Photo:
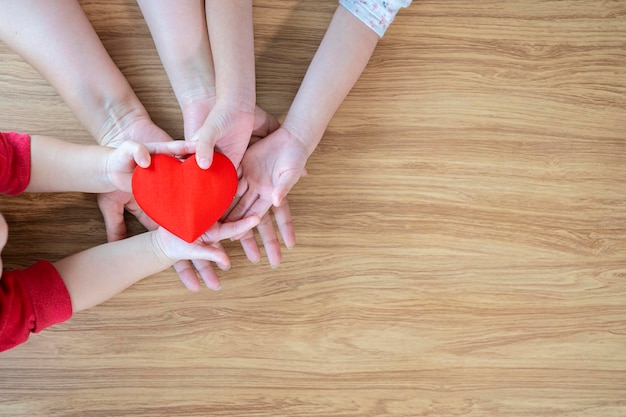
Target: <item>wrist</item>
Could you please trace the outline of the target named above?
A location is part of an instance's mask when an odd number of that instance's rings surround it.
[[[190,108],[200,103],[208,107],[209,111],[215,106],[216,100],[216,93],[215,86],[205,85],[186,88],[184,91],[177,94],[177,98],[180,107],[183,113]]]
[[[219,107],[220,109],[231,110],[242,113],[251,114],[255,114],[256,102],[256,93],[254,88],[250,89],[241,88],[239,89],[228,93],[224,93],[220,91],[217,92],[215,107]]]
[[[101,151],[101,157],[99,157],[99,164],[97,164],[97,171],[95,177],[98,183],[98,189],[100,193],[105,193],[114,191],[117,189],[112,178],[113,174],[111,166],[111,156],[114,151],[113,147],[105,146],[94,146],[94,151]]]
[[[93,192],[102,193],[109,193],[117,190],[118,188],[113,179],[114,173],[113,162],[111,159],[115,150],[114,148],[107,146],[88,145],[90,146],[84,146],[83,154],[81,158],[86,161],[92,161],[89,170],[89,178],[93,178],[92,182],[94,185],[88,189]],[[96,172],[90,170],[92,169]]]
[[[321,140],[324,130],[310,128],[304,120],[303,120],[288,116],[280,127],[285,130],[293,141],[297,141],[306,151],[307,158],[311,156]]]
[[[139,122],[147,121],[151,122],[150,116],[136,96],[134,94],[123,97],[103,97],[100,101],[102,115],[102,120],[95,132],[94,135],[98,143],[105,146],[118,147],[127,139],[124,135],[129,127]]]
[[[148,232],[150,238],[150,242],[152,251],[160,265],[165,269],[173,265],[178,259],[169,256],[162,239],[164,235],[160,232],[161,228],[159,227],[158,229]]]

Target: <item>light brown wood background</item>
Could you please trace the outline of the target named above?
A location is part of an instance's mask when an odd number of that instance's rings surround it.
[[[0,416],[625,416],[626,411],[626,1],[569,0],[557,1],[512,1],[427,0],[403,10],[378,47],[365,73],[333,120],[321,144],[308,163],[309,174],[289,194],[298,242],[278,269],[248,263],[238,245],[228,244],[234,268],[223,274],[223,291],[187,292],[171,269],[140,283],[114,299],[36,336],[23,346],[0,355]],[[283,118],[336,6],[336,1],[259,0],[254,3],[259,105]],[[7,266],[23,267],[40,258],[53,260],[105,241],[103,223],[93,195],[62,194],[1,198],[0,208],[9,221],[11,235],[3,257]],[[138,8],[132,0],[82,3],[105,45],[158,124],[175,137],[182,137],[181,115]],[[73,142],[93,142],[52,88],[16,55],[0,45],[0,128],[55,135]]]

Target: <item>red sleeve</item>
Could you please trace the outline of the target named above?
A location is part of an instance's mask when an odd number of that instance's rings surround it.
[[[0,280],[0,352],[14,347],[26,341],[31,333],[37,333],[54,324],[62,322],[70,318],[72,314],[71,300],[66,287],[55,267],[47,261],[40,261],[25,270],[5,271]]]
[[[13,132],[0,132],[0,193],[4,194],[15,195],[19,194],[25,190],[30,180],[31,163],[30,152],[30,136],[26,134],[21,134]]]

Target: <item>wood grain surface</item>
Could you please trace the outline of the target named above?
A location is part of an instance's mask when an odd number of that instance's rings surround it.
[[[307,166],[309,174],[289,194],[298,242],[275,271],[266,262],[250,265],[237,243],[226,243],[234,268],[222,274],[223,290],[189,293],[171,269],[141,282],[114,299],[34,337],[25,345],[0,355],[0,413],[1,417],[182,416],[533,416],[622,417],[626,409],[626,1],[572,0],[417,1],[401,12],[380,43],[366,71],[336,115]],[[335,9],[336,1],[256,0],[254,7],[259,105],[283,118]],[[54,260],[105,241],[104,225],[93,194],[57,194],[0,198],[0,209],[10,225],[10,240],[2,255],[6,267],[24,267],[39,259]],[[102,41],[157,123],[175,138],[183,136],[182,117],[140,11],[132,0],[82,1]],[[19,57],[0,44],[0,128],[53,135],[73,142],[94,143],[55,91]],[[132,218],[128,218],[133,233],[142,229]]]

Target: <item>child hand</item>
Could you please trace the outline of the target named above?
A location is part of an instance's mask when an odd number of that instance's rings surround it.
[[[160,226],[153,235],[153,243],[156,251],[169,259],[172,263],[184,259],[199,259],[215,262],[221,269],[226,270],[230,267],[230,261],[226,253],[219,242],[252,229],[260,223],[260,217],[253,215],[234,222],[226,223],[217,223],[214,225],[193,243],[185,242]],[[215,285],[219,288],[219,282]]]
[[[104,164],[105,177],[110,184],[118,190],[126,192],[132,192],[131,182],[134,169],[138,166],[146,168],[150,165],[151,158],[150,154],[165,154],[177,157],[184,156],[194,153],[196,148],[196,143],[183,141],[173,141],[142,144],[132,141],[125,141],[119,148],[112,150],[105,159]]]

